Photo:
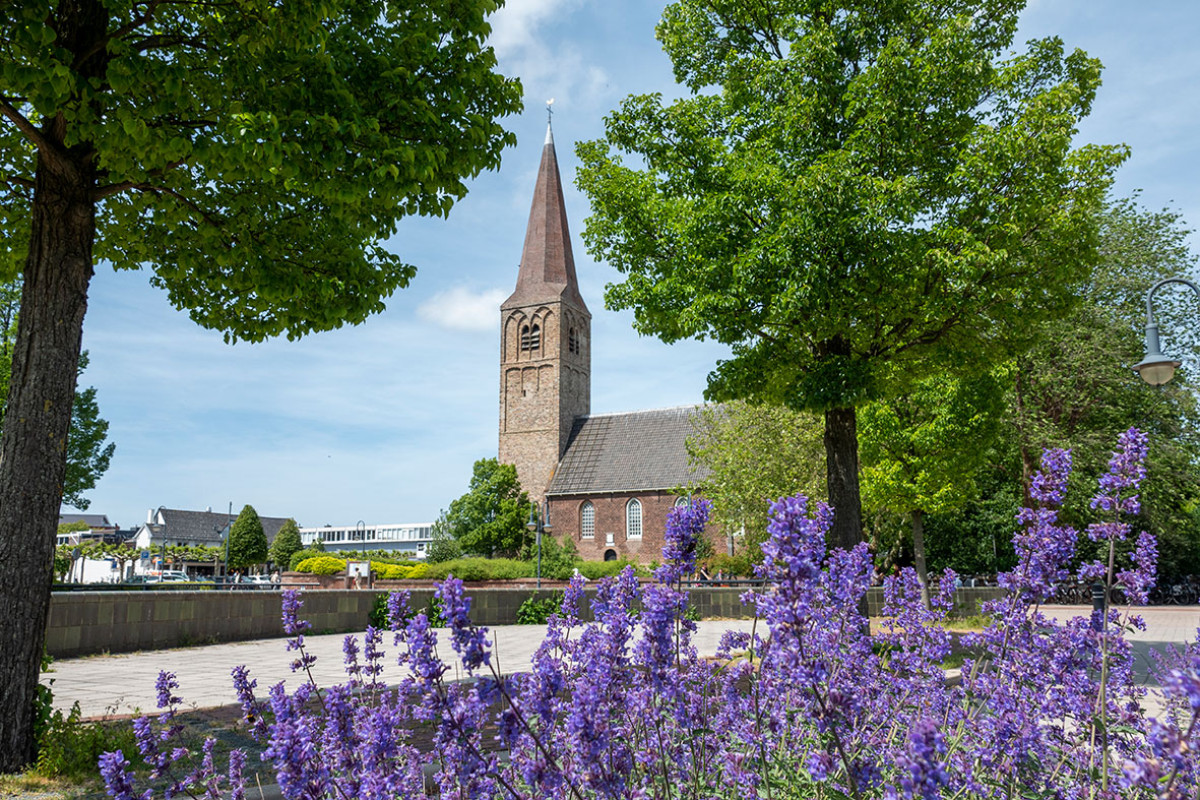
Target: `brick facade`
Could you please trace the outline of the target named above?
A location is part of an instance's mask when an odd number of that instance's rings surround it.
[[[552,496],[550,500],[550,520],[555,538],[560,541],[573,540],[583,560],[604,560],[610,550],[619,558],[626,558],[640,564],[662,559],[667,514],[681,497],[670,492],[653,491],[637,493],[616,493],[600,495]],[[632,539],[627,536],[626,511],[630,500],[637,498],[642,507],[642,539]],[[587,502],[592,503],[594,510],[594,533],[592,538],[583,538],[581,530],[582,509]],[[724,546],[718,528],[710,524],[707,534],[718,551],[722,551]]]

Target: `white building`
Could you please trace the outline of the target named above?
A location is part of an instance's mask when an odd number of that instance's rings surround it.
[[[428,545],[432,538],[432,523],[369,525],[360,523],[356,525],[338,527],[328,526],[312,528],[300,528],[301,540],[305,547],[312,547],[319,541],[327,551],[367,551],[378,550],[393,551],[399,556],[424,560]]]

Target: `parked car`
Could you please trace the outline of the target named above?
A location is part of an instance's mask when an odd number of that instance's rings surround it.
[[[265,574],[259,574],[257,575],[251,575],[243,577],[243,582],[247,583],[268,585],[272,583],[270,576]]]
[[[185,571],[179,570],[163,570],[158,577],[158,582],[188,582],[194,580],[189,577]]]

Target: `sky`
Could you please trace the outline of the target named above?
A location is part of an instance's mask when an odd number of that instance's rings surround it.
[[[116,450],[109,470],[91,492],[89,510],[125,527],[137,526],[157,506],[198,510],[254,507],[260,515],[293,517],[303,526],[429,522],[467,487],[475,460],[497,455],[499,304],[514,288],[546,122],[545,101],[554,98],[554,132],[582,293],[593,315],[592,413],[668,407],[702,402],[707,375],[727,350],[711,342],[662,343],[634,332],[631,313],[604,310],[603,287],[620,278],[616,270],[589,257],[580,238],[589,205],[575,187],[574,142],[601,137],[604,117],[631,93],[682,94],[652,33],[663,6],[646,0],[511,0],[493,17],[493,40],[502,73],[522,79],[526,111],[505,121],[520,143],[505,152],[501,169],[477,177],[448,220],[407,220],[387,246],[419,270],[412,284],[389,299],[386,311],[357,326],[309,336],[299,342],[225,345],[219,333],[198,328],[139,272],[117,272],[99,263],[90,291],[83,340],[92,360],[79,385],[94,386]],[[1126,143],[1133,154],[1117,175],[1116,195],[1138,193],[1146,208],[1174,207],[1194,226],[1200,219],[1200,3],[1162,0],[1034,0],[1023,13],[1019,41],[1053,34],[1104,62],[1104,84],[1077,142]]]

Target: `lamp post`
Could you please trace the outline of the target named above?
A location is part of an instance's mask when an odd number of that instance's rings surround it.
[[[1132,366],[1148,384],[1158,386],[1170,381],[1181,362],[1163,354],[1160,347],[1158,326],[1154,319],[1152,302],[1155,292],[1164,285],[1179,284],[1187,286],[1200,298],[1200,290],[1194,282],[1181,278],[1167,278],[1156,283],[1149,291],[1146,298],[1147,322],[1145,331],[1146,354],[1143,360]]]
[[[542,515],[538,514],[539,508],[536,502],[531,502],[531,511],[529,520],[526,525],[527,530],[536,534],[537,559],[536,577],[537,581],[536,588],[541,589],[542,533],[550,534],[553,530],[548,518],[548,499],[544,507],[545,511]]]

